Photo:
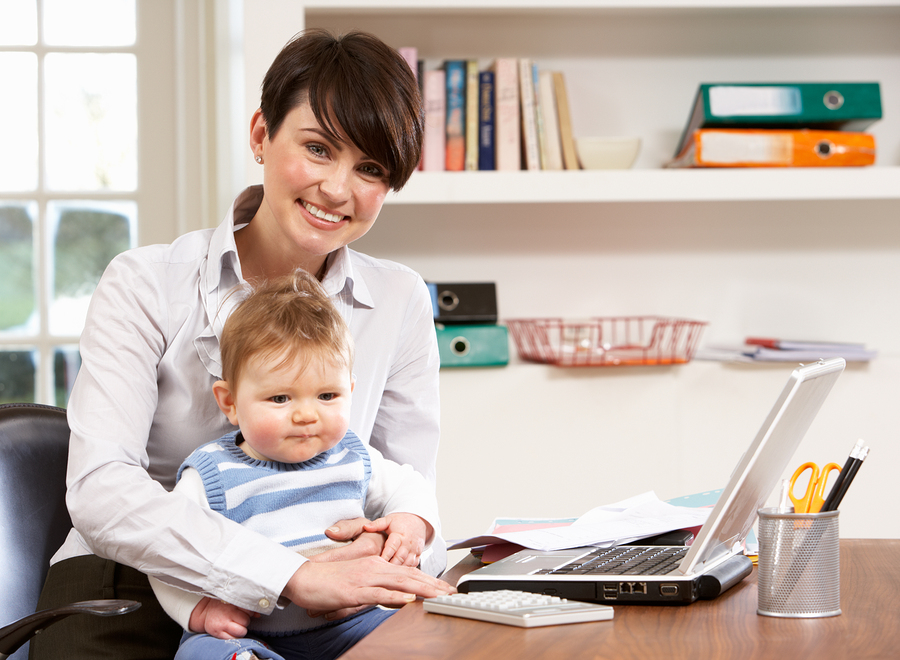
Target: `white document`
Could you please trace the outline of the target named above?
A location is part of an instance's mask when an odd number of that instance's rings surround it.
[[[590,510],[570,525],[528,530],[495,533],[489,532],[483,535],[458,541],[449,546],[450,550],[505,542],[514,543],[530,549],[548,551],[591,545],[615,545],[676,530],[700,526],[705,522],[712,507],[702,508],[673,506],[662,501],[652,491],[616,503],[602,506]]]

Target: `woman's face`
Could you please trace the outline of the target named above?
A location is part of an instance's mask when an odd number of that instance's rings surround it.
[[[303,103],[288,113],[274,138],[270,139],[265,130],[265,123],[258,110],[251,127],[251,144],[255,154],[262,157],[264,165],[264,200],[254,220],[265,219],[266,242],[270,249],[283,249],[293,254],[297,265],[315,273],[329,253],[363,236],[375,222],[389,188],[386,169],[349,142],[340,142],[329,137],[316,119],[308,103]]]

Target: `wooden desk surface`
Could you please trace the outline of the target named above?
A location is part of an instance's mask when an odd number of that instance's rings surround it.
[[[818,619],[783,619],[757,615],[756,572],[716,600],[696,602],[687,606],[616,606],[613,621],[525,629],[426,613],[419,601],[403,608],[343,656],[341,660],[428,659],[483,659],[491,660],[549,658],[584,659],[648,659],[761,658],[765,660],[816,658],[900,658],[900,626],[897,605],[900,594],[900,540],[846,540],[841,540],[841,616]],[[478,564],[470,556],[448,572],[446,579],[453,582]]]

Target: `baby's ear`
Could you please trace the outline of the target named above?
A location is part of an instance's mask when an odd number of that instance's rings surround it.
[[[219,407],[233,425],[238,426],[238,419],[234,395],[228,383],[222,379],[214,383],[212,387],[214,396]]]

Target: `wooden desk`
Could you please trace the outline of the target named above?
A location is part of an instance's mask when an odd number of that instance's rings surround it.
[[[757,615],[756,572],[716,600],[696,602],[687,606],[616,606],[613,621],[525,629],[426,613],[420,601],[406,606],[346,654],[341,660],[442,659],[530,660],[535,658],[596,659],[663,659],[748,658],[771,660],[886,658],[900,658],[900,623],[897,605],[900,600],[900,540],[841,540],[841,616],[819,619],[783,619]],[[469,556],[448,572],[446,579],[452,582],[477,566],[477,561]]]

